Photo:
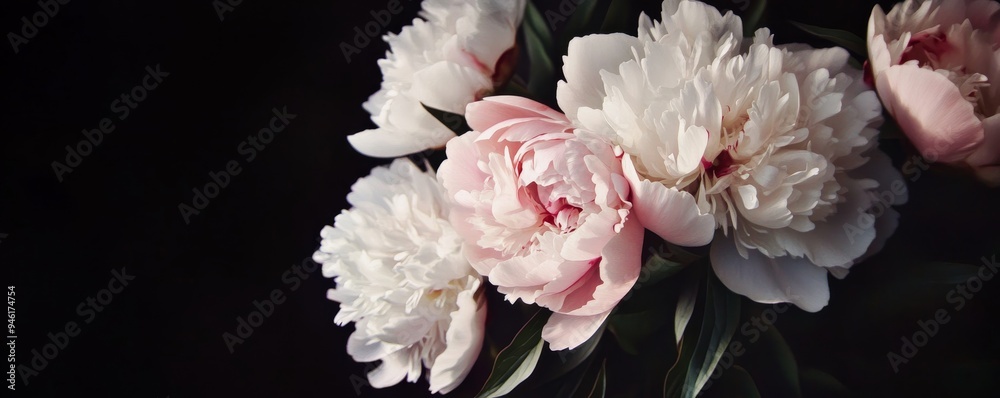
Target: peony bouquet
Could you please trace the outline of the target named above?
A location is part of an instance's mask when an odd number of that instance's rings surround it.
[[[447,394],[461,387],[480,396],[695,396],[703,392],[749,385],[726,360],[749,303],[774,304],[774,310],[819,312],[831,302],[830,277],[840,279],[882,249],[899,224],[895,207],[909,200],[907,182],[879,141],[897,139],[894,148],[914,151],[929,163],[978,178],[986,186],[1000,185],[1000,100],[999,3],[989,0],[906,0],[886,13],[876,5],[868,22],[867,40],[846,31],[799,24],[802,30],[844,47],[819,48],[783,41],[761,25],[768,2],[752,2],[744,18],[695,0],[664,0],[652,17],[628,1],[576,0],[572,12],[544,11],[527,0],[423,0],[420,16],[398,33],[384,36],[390,50],[379,63],[384,82],[364,105],[376,127],[346,137],[362,155],[395,159],[356,182],[346,200],[352,205],[321,231],[322,243],[313,258],[336,284],[327,297],[341,305],[334,322],[355,327],[346,348],[355,361],[376,363],[364,381],[376,389],[426,379],[431,393]],[[623,357],[636,370],[622,386],[610,376]]]

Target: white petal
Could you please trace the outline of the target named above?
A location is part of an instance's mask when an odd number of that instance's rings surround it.
[[[809,312],[816,312],[827,305],[830,297],[826,269],[815,266],[806,259],[789,257],[769,258],[755,250],[748,250],[749,258],[742,257],[736,249],[736,243],[730,238],[719,238],[713,244],[711,250],[711,263],[716,274],[723,283],[734,292],[744,295],[757,302],[768,304],[786,302],[790,302]]]
[[[604,86],[600,76],[602,70],[617,72],[620,64],[633,58],[633,51],[641,51],[641,47],[637,38],[622,33],[589,35],[572,39],[569,44],[567,55],[563,57],[563,69],[565,77],[565,83],[560,82],[557,91],[557,98],[560,107],[570,119],[576,121],[579,108],[600,109],[605,95]]]
[[[430,370],[430,392],[435,393],[447,394],[456,388],[465,378],[471,370],[479,355],[483,341],[487,308],[484,302],[477,302],[474,296],[482,281],[476,279],[469,289],[459,293],[457,300],[458,309],[451,314],[451,320],[446,336],[446,349],[434,359],[434,363]]]
[[[408,94],[425,105],[429,107],[457,114],[464,114],[466,105],[477,100],[477,95],[481,95],[492,89],[493,85],[491,80],[480,72],[471,68],[444,61],[440,61],[416,72],[413,76],[413,83]]]
[[[363,336],[355,331],[348,340],[347,349],[348,354],[357,362],[370,362],[382,359],[387,356],[403,348],[401,345],[386,343],[378,340]]]
[[[407,356],[403,353],[392,355],[383,359],[381,365],[377,368],[368,373],[368,380],[372,387],[377,388],[384,388],[399,384],[408,373],[410,369]]]

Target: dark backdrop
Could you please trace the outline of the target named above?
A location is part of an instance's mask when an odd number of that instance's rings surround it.
[[[318,233],[344,206],[351,183],[385,160],[368,159],[351,150],[344,136],[373,126],[360,104],[377,89],[381,78],[376,63],[387,47],[375,39],[347,61],[339,44],[352,40],[387,2],[308,2],[246,1],[220,13],[213,1],[126,2],[74,0],[60,6],[16,52],[7,40],[3,46],[3,105],[0,184],[0,260],[9,284],[16,286],[17,364],[28,366],[53,338],[64,343],[50,360],[40,356],[26,386],[18,376],[18,396],[128,396],[132,397],[285,396],[400,396],[426,392],[426,382],[380,391],[354,385],[364,378],[365,365],[354,363],[344,351],[351,328],[332,324],[338,305],[324,298],[332,283],[316,270],[295,275],[316,248]],[[802,337],[788,339],[807,363],[827,365],[850,387],[877,386],[887,369],[853,369],[849,360],[821,359],[863,345],[863,336],[844,336],[845,320],[861,315],[836,306],[836,300],[859,286],[876,285],[884,273],[858,271],[855,284],[835,282],[832,309],[817,318],[794,315],[836,327],[802,331]],[[775,1],[770,21],[781,42],[808,39],[782,20],[786,19],[863,31],[872,2],[856,1],[816,3]],[[242,343],[228,347],[223,333],[237,333],[240,318],[246,319],[277,289],[284,298]],[[179,205],[193,206],[194,194],[235,161],[240,171],[203,208],[185,218]],[[43,9],[36,1],[6,1],[0,22],[0,31],[22,34],[23,20]],[[275,108],[296,116],[249,160],[245,141],[270,123]],[[119,96],[142,84],[148,66],[169,75],[125,116]],[[880,357],[898,345],[897,336],[913,329],[913,318],[877,325],[891,329],[868,356]],[[396,32],[416,14],[420,2],[403,0],[403,13],[393,17],[383,32]],[[940,230],[913,224],[909,234],[915,243],[940,242]],[[939,250],[938,258],[953,252],[976,261],[978,247],[953,238],[955,244]],[[87,152],[83,130],[99,129],[105,117],[115,127]],[[102,292],[121,270],[133,278],[119,293]],[[903,388],[924,373],[913,371],[884,388]],[[996,214],[979,214],[976,228],[996,225]],[[99,312],[87,303],[88,297],[111,299]],[[79,147],[90,154],[76,158],[65,147]],[[738,8],[742,2],[715,1],[720,8]],[[983,319],[974,318],[966,330],[982,330]],[[76,325],[77,335],[62,337],[68,324]],[[948,353],[949,341],[941,341],[937,350]],[[934,352],[923,365],[933,370]],[[951,339],[962,341],[962,328]],[[995,358],[996,346],[984,354]],[[968,346],[967,353],[985,348]]]

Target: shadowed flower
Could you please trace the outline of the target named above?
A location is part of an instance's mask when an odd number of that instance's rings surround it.
[[[887,16],[880,6],[876,5],[871,16],[868,29],[868,47],[872,77],[886,109],[892,114],[915,147],[930,161],[970,165],[981,179],[992,185],[1000,185],[1000,87],[996,82],[1000,77],[1000,44],[1000,4],[992,0],[945,0],[923,1],[908,0],[896,5]]]
[[[483,339],[486,305],[476,295],[481,283],[480,277],[461,254],[461,240],[447,220],[449,205],[433,172],[423,172],[407,159],[398,159],[388,167],[378,167],[355,184],[347,199],[353,207],[337,216],[333,227],[323,228],[321,248],[314,254],[314,260],[322,265],[323,276],[335,278],[337,287],[327,293],[330,299],[341,303],[335,322],[339,325],[355,322],[355,331],[348,340],[347,351],[357,362],[383,361],[380,366],[368,374],[370,384],[377,389],[394,385],[404,378],[411,382],[417,381],[426,366],[431,392],[447,393],[457,387],[467,375],[479,354]]]

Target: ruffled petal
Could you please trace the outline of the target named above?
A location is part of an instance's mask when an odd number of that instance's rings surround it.
[[[575,289],[572,286],[561,307],[552,308],[555,312],[569,315],[584,316],[595,315],[613,309],[635,284],[641,271],[641,261],[644,229],[636,220],[628,220],[622,230],[602,249],[602,256],[595,272],[580,278],[581,285]]]
[[[702,246],[708,244],[713,238],[716,225],[714,217],[710,214],[702,213],[692,195],[639,177],[630,158],[627,156],[623,158],[623,170],[631,185],[633,196],[633,213],[641,224],[665,240],[683,246]]]
[[[430,392],[446,394],[458,387],[471,370],[480,353],[484,337],[487,308],[484,301],[476,302],[476,292],[482,283],[477,277],[470,285],[468,289],[459,293],[457,299],[458,310],[451,313],[451,319],[446,336],[446,349],[434,359],[433,365],[430,369]]]

